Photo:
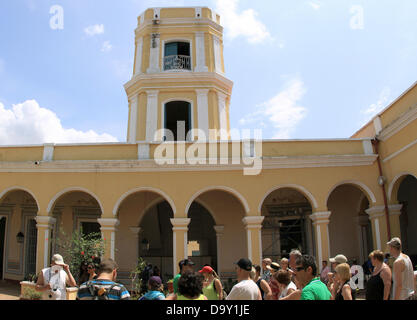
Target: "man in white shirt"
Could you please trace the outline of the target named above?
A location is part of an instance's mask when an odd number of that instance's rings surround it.
[[[238,283],[234,286],[229,294],[226,299],[229,300],[262,300],[261,293],[258,287],[254,281],[250,278],[250,274],[252,269],[252,262],[248,259],[242,258],[236,263],[236,270]]]
[[[36,290],[43,292],[43,300],[66,300],[66,286],[76,287],[76,283],[71,273],[68,265],[64,263],[62,255],[55,254],[52,259],[51,267],[43,269],[39,274],[38,279],[36,286]]]
[[[391,300],[405,300],[414,299],[414,275],[412,263],[409,257],[402,252],[402,247],[401,240],[397,237],[391,239],[387,244],[391,255],[396,259],[393,266],[393,282]]]

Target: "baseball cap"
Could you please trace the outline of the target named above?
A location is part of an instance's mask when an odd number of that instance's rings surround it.
[[[57,265],[63,265],[65,264],[62,256],[58,254],[55,254],[54,256],[53,254],[52,261],[53,262]]]
[[[190,265],[191,266],[195,265],[195,263],[188,259],[184,259],[180,261],[179,264],[180,270],[183,266],[187,265]]]
[[[202,268],[199,272],[200,273],[213,273],[214,269],[209,266],[206,266]]]
[[[340,264],[345,263],[347,262],[347,258],[343,255],[341,254],[336,255],[334,258],[331,258],[329,259],[330,263],[336,263]]]
[[[387,241],[387,245],[391,245],[390,246],[398,249],[401,248],[401,242],[400,238],[396,237],[392,238],[388,243]]]
[[[249,259],[243,258],[236,262],[235,264],[239,266],[242,269],[246,271],[251,271],[252,269],[252,263]]]

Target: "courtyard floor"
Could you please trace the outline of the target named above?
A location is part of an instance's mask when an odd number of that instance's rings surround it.
[[[19,300],[20,296],[20,284],[18,283],[13,283],[6,281],[0,281],[0,300]]]

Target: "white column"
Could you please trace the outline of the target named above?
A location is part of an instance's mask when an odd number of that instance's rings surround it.
[[[98,222],[101,226],[102,237],[107,240],[106,238],[108,234],[109,236],[110,234],[110,248],[106,249],[107,252],[109,252],[109,257],[114,260],[115,260],[115,238],[117,229],[116,228],[119,224],[120,223],[118,219],[97,219]]]
[[[160,91],[151,90],[153,91],[146,91],[147,95],[147,108],[146,131],[146,141],[154,141],[156,140],[155,133],[157,129],[158,117],[157,119],[158,109],[158,92]]]
[[[216,237],[217,255],[217,272],[220,277],[221,275],[221,266],[222,268],[221,261],[221,255],[220,244],[221,238],[223,234],[224,230],[224,226],[222,226],[218,225],[220,226],[214,226],[214,228],[216,233]]]
[[[244,224],[247,231],[248,259],[254,264],[262,265],[262,231],[261,233],[262,227],[262,223],[264,219],[264,216],[247,216],[242,219]]]
[[[130,114],[129,118],[130,122],[129,126],[128,143],[135,143],[137,138],[136,139],[137,129],[137,125],[138,107],[138,103],[139,99],[137,94],[130,99]]]
[[[208,68],[206,64],[205,47],[205,36],[204,32],[195,32],[196,42],[196,65],[195,72],[208,72]]]
[[[151,34],[150,53],[150,64],[148,70],[147,68],[147,73],[156,73],[160,72],[159,62],[160,50],[160,35],[155,33]]]
[[[221,53],[221,47],[220,40],[217,36],[213,35],[213,42],[214,54],[215,72],[218,73],[223,74],[222,68]]]
[[[318,258],[317,264],[320,265],[323,260],[327,260],[330,256],[331,251],[330,250],[330,241],[328,225],[330,221],[329,219],[331,214],[330,210],[325,212],[315,212],[309,216],[313,222],[313,226],[315,229],[316,235],[315,239],[317,243],[317,260]]]
[[[382,245],[380,229],[380,221],[384,221],[385,215],[385,207],[383,206],[376,206],[365,210],[365,211],[369,216],[370,221],[373,225],[373,229],[372,229],[374,234],[376,243],[374,243],[375,249],[380,250],[382,250]]]
[[[51,235],[51,230],[53,229],[56,222],[56,219],[52,217],[48,216],[36,216],[35,221],[36,219],[36,226],[38,230],[38,234],[41,234],[42,230],[44,233],[43,235],[43,257],[37,255],[36,259],[41,261],[42,258],[43,260],[42,268],[46,268],[50,265],[49,256],[49,247],[52,239],[50,239]],[[38,246],[42,245],[40,243],[36,245]],[[38,236],[38,241],[40,240]],[[37,263],[38,266],[38,261]]]
[[[196,89],[197,97],[197,109],[198,125],[198,129],[204,131],[207,141],[209,137],[209,122],[208,101],[208,94],[209,90],[207,89]]]
[[[190,218],[173,218],[169,220],[173,226],[172,231],[173,229],[173,275],[177,274],[177,267],[180,260],[188,258],[188,226],[191,220]],[[177,249],[179,249],[179,253]]]
[[[227,96],[221,92],[217,92],[218,98],[218,107],[220,131],[220,139],[223,140],[228,140],[227,121],[226,104],[226,100]]]
[[[143,42],[143,38],[141,37],[137,40],[136,49],[135,69],[134,74],[136,75],[141,73],[142,63],[142,58]]]

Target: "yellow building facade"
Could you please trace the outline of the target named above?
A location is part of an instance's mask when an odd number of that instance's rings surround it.
[[[160,268],[165,281],[176,274],[179,260],[189,257],[200,267],[207,263],[213,265],[223,278],[234,277],[234,262],[245,256],[258,265],[265,256],[276,260],[287,255],[294,248],[316,256],[318,263],[340,253],[362,264],[373,249],[384,249],[389,236],[401,236],[407,253],[417,256],[417,162],[417,82],[408,90],[350,138],[317,140],[273,140],[251,139],[231,140],[230,107],[233,82],[226,77],[223,55],[223,31],[218,14],[206,7],[187,8],[150,8],[140,15],[135,33],[135,57],[132,78],[125,86],[129,109],[126,143],[54,144],[0,147],[0,202],[1,276],[5,279],[19,280],[49,265],[51,254],[56,253],[55,240],[61,229],[68,234],[82,227],[85,232],[101,232],[106,244],[106,256],[116,259],[120,268],[120,278],[126,280],[128,274],[135,266],[139,256]]]

